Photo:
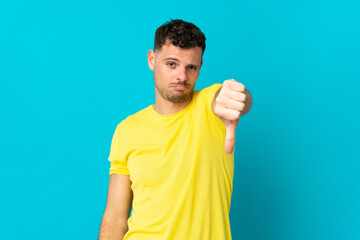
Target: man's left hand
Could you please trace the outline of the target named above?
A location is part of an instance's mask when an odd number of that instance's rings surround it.
[[[245,109],[246,91],[245,86],[241,83],[232,79],[230,80],[225,80],[215,99],[213,103],[213,110],[214,114],[220,118],[224,124],[226,130],[225,145],[225,152],[229,154],[233,152],[234,147],[235,143],[235,133],[241,114]]]

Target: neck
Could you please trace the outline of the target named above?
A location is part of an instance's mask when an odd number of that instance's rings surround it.
[[[153,109],[158,113],[162,115],[169,115],[174,114],[186,108],[190,103],[192,99],[193,93],[192,93],[190,97],[184,101],[183,102],[175,103],[169,101],[164,99],[160,96],[156,96],[156,103],[152,105]]]

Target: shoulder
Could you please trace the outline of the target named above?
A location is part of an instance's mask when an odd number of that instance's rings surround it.
[[[216,91],[222,87],[222,84],[218,83],[214,84],[208,87],[204,88],[200,90],[195,90],[198,91],[199,95],[205,95],[213,93],[211,92],[216,93]]]
[[[205,102],[206,106],[206,107],[211,108],[211,104],[214,97],[216,93],[222,86],[222,84],[217,83],[205,88],[204,88],[200,90],[195,90],[194,95],[196,101],[201,102]]]
[[[124,133],[125,132],[131,131],[132,129],[137,128],[140,124],[144,122],[144,120],[148,118],[148,112],[151,105],[139,111],[134,114],[130,115],[120,122],[117,126],[116,131]]]

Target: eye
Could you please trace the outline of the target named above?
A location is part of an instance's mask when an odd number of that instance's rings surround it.
[[[166,64],[171,68],[175,68],[176,64],[175,62],[167,62]]]
[[[191,65],[187,67],[188,69],[196,71],[198,68],[195,66]]]

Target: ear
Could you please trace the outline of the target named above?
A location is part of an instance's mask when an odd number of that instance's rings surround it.
[[[200,69],[203,63],[203,58],[201,56],[201,60],[200,67]]]
[[[149,65],[150,70],[154,70],[155,58],[155,53],[151,48],[148,52],[147,57],[148,63],[148,67]]]

